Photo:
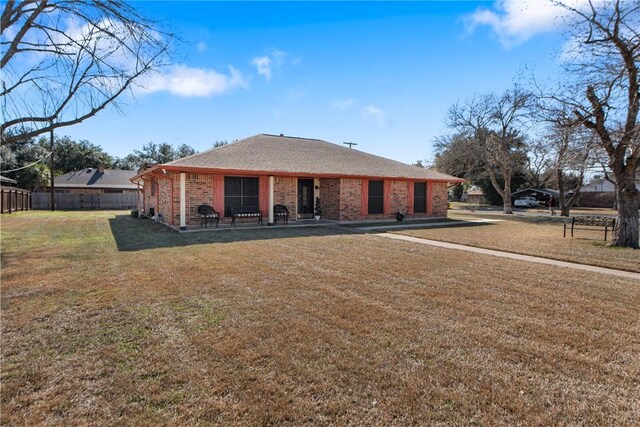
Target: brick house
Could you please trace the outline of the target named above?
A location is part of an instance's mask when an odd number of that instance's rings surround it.
[[[392,218],[399,211],[410,217],[445,217],[447,208],[447,184],[464,181],[452,176],[373,155],[320,140],[276,135],[261,134],[171,162],[153,166],[139,171],[132,181],[143,184],[143,195],[139,209],[148,214],[159,214],[162,222],[182,228],[201,223],[196,208],[202,204],[212,205],[228,222],[233,206],[258,206],[269,223],[273,223],[273,204],[287,205],[291,220],[313,218],[315,198],[320,197],[323,219],[346,221]]]

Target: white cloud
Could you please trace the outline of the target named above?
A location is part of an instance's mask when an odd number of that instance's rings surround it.
[[[477,27],[486,26],[491,28],[502,45],[507,48],[522,43],[538,34],[554,31],[558,29],[568,22],[564,19],[570,16],[570,12],[563,7],[549,0],[497,0],[492,9],[480,8],[473,13],[464,17],[468,32],[473,32]],[[564,2],[570,6],[580,8],[586,4],[586,0],[568,0]],[[597,0],[593,3],[597,3],[603,0]]]
[[[383,110],[378,107],[373,105],[369,105],[363,109],[362,115],[366,119],[372,119],[379,123],[379,124],[383,125],[387,123],[387,119],[386,114]]]
[[[355,103],[355,100],[352,98],[349,98],[345,99],[340,99],[335,101],[331,103],[332,107],[337,109],[341,111],[346,111],[352,107]]]
[[[264,77],[267,82],[270,82],[276,70],[280,69],[285,65],[288,54],[287,52],[277,49],[270,49],[266,55],[254,57],[250,63],[255,67],[258,74]],[[294,65],[298,65],[302,59],[298,58],[295,58],[290,62]]]
[[[272,59],[268,56],[262,56],[253,58],[251,64],[255,66],[257,70],[258,74],[263,76],[268,83],[272,77]]]
[[[209,97],[222,95],[240,87],[246,88],[247,84],[242,75],[238,70],[233,67],[229,66],[229,74],[227,75],[218,72],[212,69],[196,68],[183,65],[177,65],[168,70],[168,72],[151,77],[147,83],[143,84],[143,88],[142,92],[168,92],[175,95],[186,97]]]

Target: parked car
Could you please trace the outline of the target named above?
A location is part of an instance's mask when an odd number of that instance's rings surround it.
[[[526,197],[520,197],[516,199],[514,205],[517,207],[527,207],[527,208],[539,206],[539,202],[534,197],[528,196],[524,196]]]

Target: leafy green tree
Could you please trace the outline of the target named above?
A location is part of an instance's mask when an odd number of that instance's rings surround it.
[[[186,144],[181,144],[176,148],[175,152],[175,156],[177,159],[189,156],[195,154],[196,154],[196,150],[192,147]]]
[[[226,145],[229,143],[226,141],[215,141],[212,147],[215,148],[221,147]]]
[[[50,174],[48,165],[49,157],[49,152],[48,148],[35,142],[34,138],[18,140],[13,144],[0,147],[0,160],[2,164],[2,171],[6,176],[17,181],[18,187],[32,190],[49,185],[49,178]],[[14,171],[12,172],[4,172],[5,171]]]
[[[96,168],[101,164],[106,168],[113,168],[114,164],[114,159],[99,146],[91,143],[85,140],[75,141],[68,136],[63,136],[54,139],[54,166],[56,175],[64,174],[69,172],[82,170],[89,167]],[[43,137],[38,140],[38,144],[48,149],[49,145],[49,139]]]
[[[165,143],[157,144],[152,141],[143,145],[141,150],[135,150],[130,154],[124,157],[115,160],[115,167],[119,169],[136,170],[146,165],[166,163],[184,157],[195,154],[196,150],[192,147],[186,144],[182,144],[174,149],[172,145]]]

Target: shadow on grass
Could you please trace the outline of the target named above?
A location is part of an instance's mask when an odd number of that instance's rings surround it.
[[[308,227],[289,227],[277,228],[267,227],[256,229],[229,228],[206,232],[190,233],[180,233],[172,230],[164,225],[155,223],[147,219],[133,219],[126,215],[119,215],[109,219],[110,227],[119,251],[136,251],[159,248],[187,246],[201,244],[242,242],[246,241],[335,235],[354,234],[358,231],[336,226]]]

